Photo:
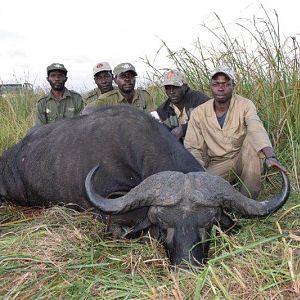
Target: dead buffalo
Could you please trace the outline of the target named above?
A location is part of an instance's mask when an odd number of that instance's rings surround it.
[[[289,183],[287,177],[283,175],[283,186],[282,193],[273,199],[260,203],[244,197],[221,178],[209,175],[193,157],[175,138],[168,130],[149,115],[129,106],[114,106],[101,108],[91,114],[63,120],[34,129],[17,144],[5,152],[0,159],[0,195],[3,200],[26,206],[47,206],[60,203],[72,204],[84,209],[93,207],[102,218],[115,224],[133,227],[128,236],[150,227],[156,229],[163,241],[172,264],[180,264],[184,259],[198,265],[207,257],[208,245],[206,240],[213,224],[218,223],[227,229],[234,223],[223,211],[223,209],[235,210],[247,216],[265,216],[279,209],[289,196]],[[104,199],[121,193],[127,195],[114,199]],[[95,165],[100,165],[100,169],[96,171]]]

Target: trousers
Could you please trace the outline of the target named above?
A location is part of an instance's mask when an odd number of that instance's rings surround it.
[[[253,199],[257,198],[261,190],[261,176],[263,168],[263,160],[264,156],[262,152],[257,152],[252,146],[246,136],[239,153],[234,157],[230,159],[226,159],[222,161],[210,161],[207,167],[207,172],[211,173],[211,174],[220,176],[226,180],[231,182],[237,178],[241,181],[241,185],[240,192],[244,195]]]

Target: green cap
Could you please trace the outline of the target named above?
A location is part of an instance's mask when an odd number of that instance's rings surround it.
[[[164,72],[163,80],[162,84],[165,86],[167,85],[171,85],[180,87],[184,84],[186,83],[185,77],[184,76],[180,71],[176,70],[170,70],[165,73]]]
[[[47,67],[47,75],[48,75],[50,71],[59,70],[60,70],[66,73],[68,72],[64,65],[60,63],[53,63]]]
[[[135,75],[136,77],[137,75],[137,74],[134,66],[130,63],[122,63],[118,65],[114,68],[113,72],[115,76],[116,75],[121,75],[119,74],[124,73],[128,71],[132,71]]]

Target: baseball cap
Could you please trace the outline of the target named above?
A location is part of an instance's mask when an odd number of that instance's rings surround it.
[[[59,63],[53,63],[47,67],[47,75],[48,75],[50,71],[56,70],[60,70],[66,73],[67,73],[67,70],[63,64]]]
[[[118,75],[125,72],[130,71],[132,71],[135,75],[136,77],[137,75],[137,74],[134,66],[130,63],[121,63],[119,64],[115,67],[113,71],[114,75]]]
[[[235,80],[235,76],[233,70],[227,66],[225,65],[220,65],[216,67],[212,72],[210,76],[210,79],[212,79],[216,74],[221,73],[225,74],[227,76],[232,80],[234,81]]]
[[[95,75],[100,72],[105,71],[112,71],[111,67],[108,62],[99,62],[101,63],[97,63],[93,68],[93,75]]]
[[[166,85],[171,85],[180,87],[181,86],[186,83],[186,81],[184,75],[180,71],[176,70],[170,70],[166,72],[165,72],[163,76],[163,80],[162,84],[165,86]]]

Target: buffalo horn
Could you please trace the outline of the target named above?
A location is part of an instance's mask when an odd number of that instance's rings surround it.
[[[272,214],[282,207],[289,197],[290,189],[290,185],[288,177],[284,172],[280,171],[283,182],[282,183],[282,188],[280,193],[272,198],[261,202],[248,198],[231,186],[228,182],[217,176],[210,175],[206,173],[207,177],[204,177],[200,180],[206,180],[204,185],[208,185],[210,180],[214,185],[214,189],[209,189],[210,196],[204,197],[202,196],[203,192],[203,181],[201,181],[201,186],[197,187],[199,184],[194,184],[196,192],[193,197],[194,201],[201,205],[211,206],[213,207],[220,206],[231,211],[233,210],[245,216],[251,217],[260,216],[266,216]],[[188,176],[204,176],[203,174],[189,173]],[[195,183],[197,177],[194,177]],[[202,188],[202,194],[200,193]]]
[[[153,206],[173,206],[182,199],[182,185],[178,181],[178,172],[169,171],[155,174],[147,178],[137,186],[132,189],[125,195],[119,198],[111,199],[104,198],[95,191],[92,183],[97,170],[100,166],[96,166],[90,171],[86,177],[85,184],[86,193],[89,200],[93,206],[108,214],[118,214],[127,212],[139,208]],[[167,176],[169,182],[171,182],[171,185],[163,185]],[[182,172],[181,179],[183,183],[185,176]],[[176,178],[176,180],[172,180],[172,176]]]

